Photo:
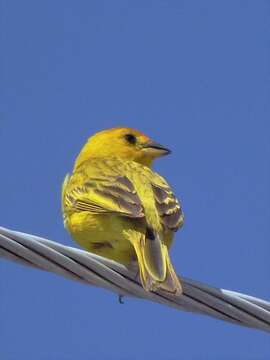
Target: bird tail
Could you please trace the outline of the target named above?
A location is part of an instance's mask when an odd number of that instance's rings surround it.
[[[158,235],[155,235],[152,231],[148,229],[145,236],[139,235],[137,239],[132,242],[137,256],[140,273],[140,276],[143,287],[148,291],[162,290],[171,293],[178,294],[182,294],[182,287],[170,261],[167,246],[163,244]]]

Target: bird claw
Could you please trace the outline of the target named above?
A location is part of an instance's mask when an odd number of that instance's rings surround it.
[[[124,299],[124,295],[118,295],[118,300],[120,304],[124,304],[123,297]]]

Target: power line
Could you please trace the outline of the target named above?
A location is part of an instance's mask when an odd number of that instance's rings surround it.
[[[138,272],[135,268],[129,269],[121,264],[85,251],[60,244],[34,235],[23,233],[0,227],[0,256],[8,260],[39,269],[55,273],[69,279],[81,282],[86,284],[104,288],[121,296],[130,296],[142,298],[181,310],[211,316],[232,323],[265,331],[270,333],[270,302],[240,293],[222,289],[218,289],[187,278],[181,277],[181,282],[183,286],[183,294],[179,296],[162,292],[148,292],[143,289],[138,278]]]

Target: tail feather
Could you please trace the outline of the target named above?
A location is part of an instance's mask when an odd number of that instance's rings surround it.
[[[182,287],[170,261],[167,247],[160,239],[158,235],[152,236],[151,232],[148,230],[145,236],[140,235],[137,239],[132,241],[137,256],[140,273],[140,276],[143,287],[148,291],[154,291],[159,289],[170,293],[174,293],[182,294]]]
[[[155,281],[162,282],[166,279],[166,261],[165,256],[163,249],[163,245],[158,236],[154,234],[152,230],[148,228],[146,234],[144,238],[141,242],[141,247],[143,259],[145,267],[151,278],[153,278]]]
[[[182,288],[181,283],[173,267],[169,257],[167,245],[163,244],[165,255],[167,267],[166,278],[159,288],[162,290],[172,293],[181,295],[183,291]]]

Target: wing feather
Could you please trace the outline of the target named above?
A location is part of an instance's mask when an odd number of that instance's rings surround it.
[[[164,227],[170,230],[175,231],[183,224],[183,215],[182,210],[180,204],[174,195],[168,184],[164,180],[159,177],[159,180],[163,180],[157,183],[152,181],[152,186],[158,212],[162,223]]]
[[[112,213],[134,218],[140,218],[144,217],[143,207],[131,181],[126,176],[113,176],[109,177],[104,177],[87,179],[86,181],[80,182],[80,186],[76,186],[76,181],[72,181],[72,176],[68,185],[69,188],[64,198],[64,201],[67,207],[72,211],[86,211],[97,214]]]

